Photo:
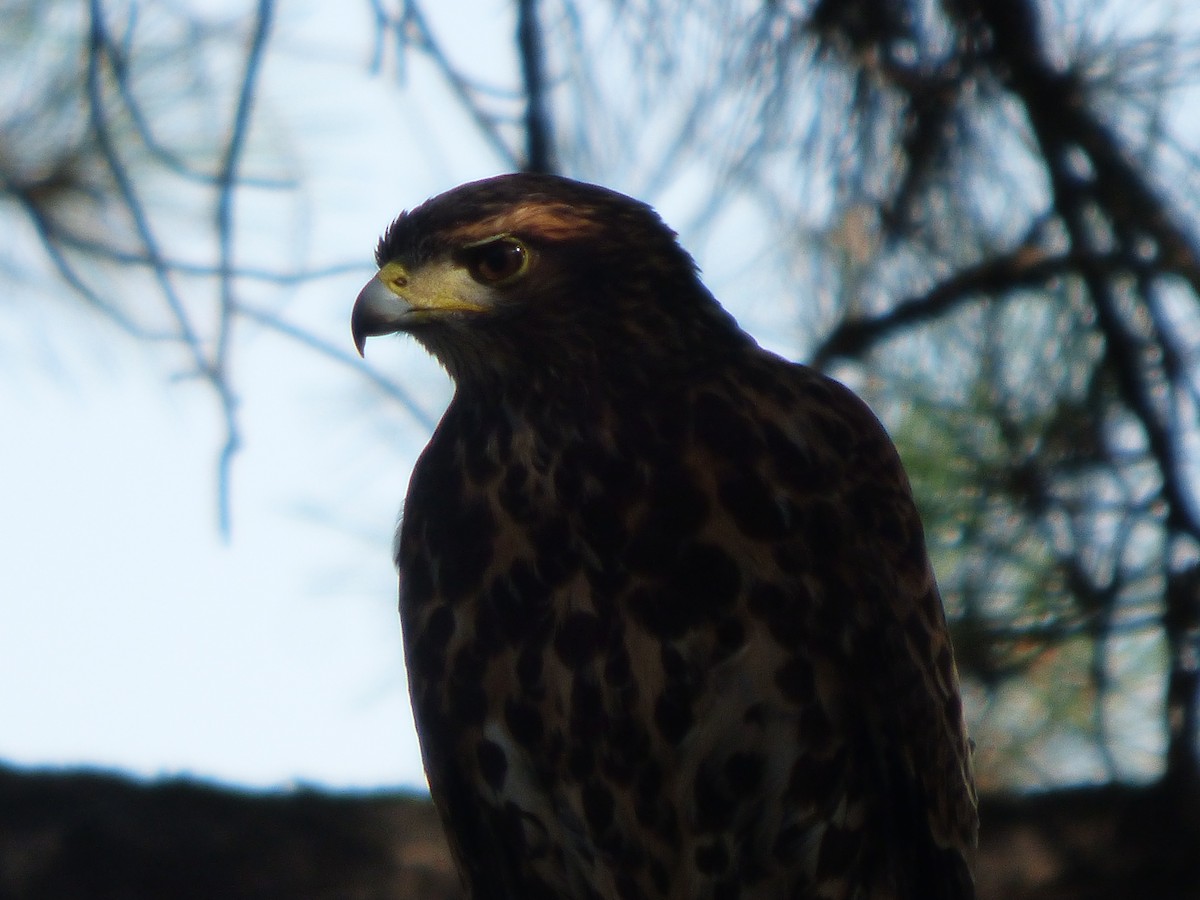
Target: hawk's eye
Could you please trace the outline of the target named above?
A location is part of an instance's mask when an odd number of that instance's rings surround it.
[[[513,237],[502,237],[464,248],[460,254],[471,277],[482,284],[495,285],[510,280],[523,272],[527,265],[528,253],[524,245]]]

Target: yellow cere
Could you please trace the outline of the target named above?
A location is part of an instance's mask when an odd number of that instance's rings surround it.
[[[410,273],[404,266],[397,262],[389,262],[379,270],[377,278],[414,310],[424,310],[432,312],[485,312],[489,307],[488,299],[479,286],[462,268],[447,261],[435,260]]]

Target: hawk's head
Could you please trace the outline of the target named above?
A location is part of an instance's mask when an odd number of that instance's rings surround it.
[[[652,355],[694,357],[704,349],[693,340],[703,331],[729,338],[737,329],[699,282],[693,261],[675,240],[675,235],[649,206],[601,187],[549,175],[511,174],[463,185],[430,200],[396,219],[379,242],[375,258],[380,270],[359,295],[352,314],[352,333],[360,354],[368,336],[404,331],[419,339],[459,382],[472,377],[494,378],[538,366],[564,374],[604,358],[627,358],[634,352],[644,366]]]

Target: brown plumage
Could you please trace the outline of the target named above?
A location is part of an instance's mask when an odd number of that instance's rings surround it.
[[[443,363],[456,383],[455,396],[413,473],[397,544],[403,628],[412,699],[430,785],[466,884],[474,898],[638,898],[775,900],[779,898],[965,898],[974,895],[967,862],[977,825],[970,761],[951,646],[908,482],[892,444],[868,408],[842,385],[760,349],[710,296],[674,235],[648,206],[601,188],[550,176],[510,175],[458,187],[397,218],[378,246],[379,275],[361,293],[352,316],[355,341],[396,330],[411,333]]]

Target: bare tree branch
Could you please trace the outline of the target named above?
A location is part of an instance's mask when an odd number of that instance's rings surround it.
[[[259,0],[251,42],[246,57],[244,71],[231,130],[217,174],[218,187],[215,226],[218,237],[219,307],[216,339],[209,368],[210,378],[220,397],[225,423],[226,440],[219,454],[217,471],[219,528],[227,536],[231,526],[229,502],[231,463],[241,443],[236,414],[236,398],[233,394],[228,375],[228,351],[234,320],[238,309],[233,261],[235,232],[234,200],[239,184],[239,165],[250,123],[250,114],[263,55],[270,29],[273,10],[273,0]]]
[[[542,29],[538,19],[538,0],[517,0],[517,43],[526,98],[525,124],[526,152],[523,170],[532,172],[553,173],[558,169],[555,157],[554,138],[547,86],[544,73],[544,53],[542,43]]]

